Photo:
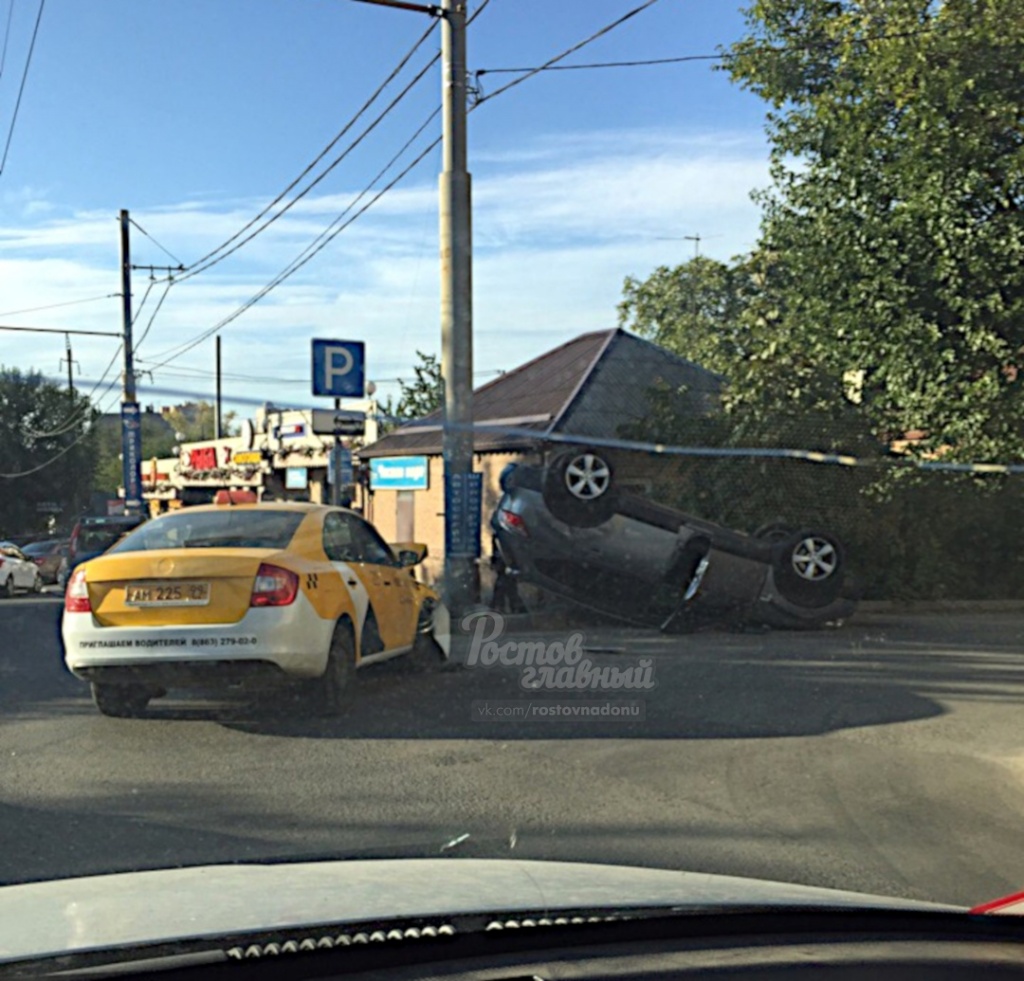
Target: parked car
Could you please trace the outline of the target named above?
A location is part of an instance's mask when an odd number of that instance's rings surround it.
[[[89,516],[81,518],[73,528],[69,542],[65,567],[60,575],[59,581],[62,586],[66,585],[71,574],[79,564],[104,553],[124,535],[136,528],[146,520],[145,516],[139,515],[129,516],[119,515],[117,516]]]
[[[682,627],[710,618],[782,627],[811,627],[842,620],[856,609],[842,544],[833,534],[810,527],[796,528],[772,525],[753,535],[735,531],[617,488],[612,461],[602,451],[581,448],[557,453],[546,466],[510,465],[501,476],[503,494],[490,521],[509,574],[596,611],[632,622],[663,628]]]
[[[42,577],[34,562],[27,558],[20,548],[11,542],[0,542],[0,596],[11,598],[20,590],[38,592],[42,589]]]
[[[447,654],[448,620],[437,592],[413,578],[412,570],[426,555],[426,545],[405,544],[389,547],[370,524],[350,511],[313,504],[232,504],[194,507],[158,517],[125,537],[105,554],[78,566],[68,581],[62,627],[65,661],[72,674],[89,683],[99,712],[118,717],[140,716],[151,700],[171,688],[247,686],[280,690],[291,684],[306,685],[314,703],[327,713],[341,712],[350,696],[355,669],[398,656],[422,666]]]
[[[39,569],[43,582],[47,584],[57,583],[61,574],[67,567],[68,541],[63,539],[48,539],[33,542],[23,547],[22,551]]]

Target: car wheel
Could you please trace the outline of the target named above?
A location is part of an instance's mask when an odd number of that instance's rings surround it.
[[[108,717],[123,718],[137,718],[143,715],[151,697],[150,691],[142,685],[118,685],[106,683],[92,682],[91,687],[93,700],[100,713]]]
[[[351,627],[347,622],[338,624],[335,630],[324,673],[317,683],[317,700],[322,714],[332,716],[340,714],[351,697],[355,671],[355,644]]]
[[[595,527],[609,520],[616,511],[617,497],[614,486],[614,470],[607,458],[591,449],[581,448],[559,454],[549,464],[544,473],[543,494],[545,505],[554,517],[569,525],[579,527]]]
[[[432,600],[426,600],[422,605],[418,616],[416,634],[411,652],[397,659],[396,666],[404,673],[423,673],[439,667],[448,659],[433,635],[433,624],[434,604]]]
[[[813,608],[828,605],[839,595],[845,573],[845,555],[841,544],[833,535],[813,530],[801,530],[774,546],[773,563],[776,585],[784,598],[796,605]]]
[[[10,599],[15,596],[16,590],[13,573],[8,576],[8,577],[0,593],[5,598]]]
[[[34,578],[32,586],[32,593],[38,594],[42,592],[43,586],[43,580],[41,574],[37,571]]]

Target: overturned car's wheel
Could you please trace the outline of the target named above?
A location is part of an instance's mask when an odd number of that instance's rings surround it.
[[[828,605],[839,595],[845,574],[845,556],[841,543],[833,535],[813,530],[800,530],[775,545],[773,551],[773,566],[776,585],[784,598],[795,605],[814,608]]]
[[[609,520],[615,512],[617,503],[612,465],[605,456],[590,449],[578,449],[558,454],[548,465],[544,473],[543,495],[546,506],[555,518],[575,527],[595,527]]]

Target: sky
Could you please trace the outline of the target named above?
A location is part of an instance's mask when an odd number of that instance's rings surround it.
[[[424,14],[347,0],[46,0],[0,183],[0,324],[117,332],[121,322],[118,211],[130,210],[132,264],[188,267],[233,236],[293,182],[350,121],[424,33],[430,34],[382,95],[291,194],[322,173],[440,50],[440,32]],[[479,385],[581,333],[614,327],[624,279],[701,254],[724,260],[753,248],[760,218],[750,192],[769,184],[764,104],[707,62],[540,73],[490,99],[491,93],[517,76],[492,70],[538,66],[640,5],[631,0],[471,0],[467,50],[471,81],[484,98],[469,116],[469,166],[473,182],[474,372]],[[441,153],[436,149],[303,266],[222,330],[225,403],[248,416],[261,401],[304,407],[317,404],[310,391],[310,338],[365,340],[368,376],[386,397],[410,374],[418,352],[440,353],[437,185]],[[213,396],[214,341],[209,339],[180,355],[177,349],[232,314],[278,275],[351,205],[440,103],[440,66],[435,64],[357,145],[284,215],[224,260],[170,286],[137,268],[132,286],[141,403],[161,406],[185,400],[157,388]],[[743,35],[743,11],[731,0],[661,0],[565,60],[564,65],[713,54]],[[0,31],[10,25],[0,78],[0,138],[7,139],[41,0],[0,0]],[[0,364],[64,378],[64,336],[0,331]],[[117,339],[72,337],[77,384],[116,407]],[[370,196],[441,134],[436,116]]]

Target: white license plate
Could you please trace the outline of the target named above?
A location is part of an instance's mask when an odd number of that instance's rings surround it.
[[[210,582],[183,581],[166,583],[131,583],[126,586],[125,595],[125,605],[141,607],[171,607],[208,605],[210,598]]]

